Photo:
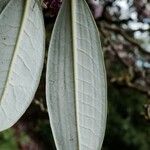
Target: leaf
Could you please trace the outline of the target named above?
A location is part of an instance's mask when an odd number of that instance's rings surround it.
[[[106,97],[106,79],[104,63],[104,59],[100,42],[99,33],[94,20],[90,11],[85,1],[83,0],[64,0],[62,6],[55,24],[51,39],[48,56],[47,70],[46,85],[46,92],[47,102],[50,119],[51,126],[53,133],[54,139],[58,150],[87,150],[89,149],[98,150],[101,148],[105,130],[106,120],[107,104]]]
[[[1,12],[6,6],[10,0],[0,0],[0,14]]]
[[[31,102],[34,96],[36,90],[38,86],[43,65],[44,58],[45,38],[43,19],[41,10],[38,4],[37,0],[10,0],[2,6],[6,6],[1,9],[0,18],[0,131],[4,130],[10,127],[20,118],[27,108]],[[2,0],[0,0],[0,4],[3,4]]]

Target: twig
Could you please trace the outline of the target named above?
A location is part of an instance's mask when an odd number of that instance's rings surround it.
[[[125,31],[124,33],[124,30],[120,28],[110,26],[107,24],[103,25],[99,24],[102,28],[109,30],[110,30],[121,35],[129,42],[139,48],[139,50],[140,50],[144,53],[150,55],[150,53],[143,48],[141,46],[138,42],[138,41],[129,36]]]
[[[128,87],[135,89],[145,94],[149,97],[150,97],[150,91],[146,88],[140,87],[136,85],[130,81],[125,79],[126,78],[122,78],[122,82],[121,80],[119,80],[116,78],[112,78],[111,81],[113,83],[117,83],[119,85],[123,85],[121,86],[126,85]],[[118,78],[120,79],[122,77]]]

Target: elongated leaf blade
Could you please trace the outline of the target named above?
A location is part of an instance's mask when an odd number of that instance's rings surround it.
[[[31,102],[38,86],[43,65],[44,58],[45,38],[43,19],[41,10],[38,4],[37,0],[10,0],[1,7],[0,18],[0,131],[4,130],[12,126],[21,116],[25,111]],[[2,0],[0,0],[0,3],[2,3]]]
[[[64,0],[64,2],[58,16],[52,35],[49,50],[47,67],[46,88],[47,102],[51,125],[57,149],[60,150],[99,150],[101,147],[104,135],[106,120],[107,103],[106,98],[106,78],[104,64],[104,60],[101,47],[98,30],[95,23],[90,11],[85,1],[83,0]]]

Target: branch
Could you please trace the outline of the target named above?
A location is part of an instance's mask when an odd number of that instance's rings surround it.
[[[123,78],[119,77],[120,78],[113,77],[115,78],[112,77],[111,81],[110,79],[111,83],[117,83],[119,85],[124,86],[124,85],[131,88],[135,89],[145,94],[149,97],[150,97],[150,90],[149,89],[145,87],[145,88],[138,86],[130,81],[129,79],[128,81],[128,78],[121,77]]]
[[[129,69],[129,74],[130,74],[129,76],[125,76],[117,78],[115,77],[111,77],[111,80],[109,80],[113,83],[117,83],[118,85],[122,85],[122,86],[124,85],[131,88],[135,89],[145,94],[149,97],[150,97],[150,92],[149,88],[145,88],[147,87],[143,88],[142,86],[139,86],[131,82],[134,77],[133,72],[132,73],[130,69],[132,69],[130,65],[130,67],[125,64],[123,60],[119,57],[117,52],[114,46],[114,45],[111,40],[107,35],[104,29],[102,28],[100,28],[100,30],[101,34],[105,37],[103,38],[106,38],[108,42],[111,46],[113,50],[116,54],[119,59],[122,63],[126,67]]]
[[[110,30],[121,35],[129,42],[139,48],[139,50],[140,50],[144,53],[150,55],[150,53],[143,48],[141,46],[138,42],[138,41],[131,37],[125,32],[124,31],[123,29],[115,27],[113,27],[107,24],[103,25],[102,26],[99,22],[99,25],[103,28],[108,29],[106,30]]]

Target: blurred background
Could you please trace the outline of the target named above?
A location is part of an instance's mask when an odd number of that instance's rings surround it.
[[[102,150],[150,150],[150,0],[87,0],[98,26],[100,32],[102,45],[105,56],[108,84],[108,112],[107,127]],[[10,129],[0,133],[0,150],[56,150],[48,119],[47,109],[45,103],[45,65],[44,68],[40,84],[32,103],[22,118]],[[52,29],[59,9],[61,5],[61,0],[44,0],[42,4],[47,36],[46,43],[46,50],[48,46]],[[45,56],[45,62],[46,64],[47,55]]]

